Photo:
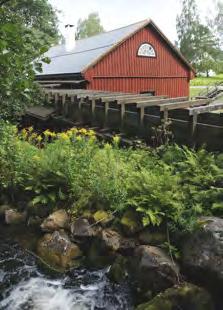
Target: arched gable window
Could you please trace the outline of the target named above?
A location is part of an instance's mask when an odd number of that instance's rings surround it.
[[[152,45],[148,43],[144,43],[139,47],[137,55],[143,57],[150,57],[155,58],[156,56],[156,52]]]

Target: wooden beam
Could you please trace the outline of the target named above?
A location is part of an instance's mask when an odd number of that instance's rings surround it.
[[[181,102],[188,101],[188,97],[181,97],[177,98],[170,98],[166,99],[152,100],[145,100],[145,102],[141,101],[142,102],[137,102],[137,106],[138,108],[145,107],[160,105],[170,104],[178,102]]]
[[[206,106],[190,108],[189,111],[189,115],[199,114],[206,113],[219,110],[223,110],[223,103],[215,103],[217,104],[213,104]]]
[[[168,97],[166,96],[137,96],[139,97],[134,97],[123,99],[117,99],[117,104],[128,104],[144,102],[152,101],[156,100],[165,99]]]
[[[204,100],[199,100],[176,102],[164,104],[160,105],[160,111],[169,110],[181,109],[188,108],[195,106],[199,106],[207,104],[209,104],[210,100],[202,99]]]

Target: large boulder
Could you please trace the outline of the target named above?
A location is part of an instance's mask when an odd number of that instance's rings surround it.
[[[45,234],[44,237],[39,240],[37,247],[37,252],[40,257],[46,262],[52,266],[58,269],[63,269],[61,270],[72,268],[70,267],[75,267],[79,266],[80,259],[82,256],[82,252],[76,244],[72,243],[67,235],[64,231],[57,231],[51,234]]]
[[[45,232],[51,232],[56,231],[60,229],[67,229],[69,225],[69,217],[67,213],[64,209],[62,209],[54,212],[45,219],[41,225],[41,229]]]
[[[144,245],[157,246],[158,246],[166,242],[166,234],[162,232],[158,231],[151,231],[151,229],[147,228],[140,232],[138,237],[140,244]]]
[[[218,218],[214,217],[204,217],[200,219],[201,224],[201,228],[193,233],[186,241],[183,247],[183,254],[182,256],[185,272],[200,281],[212,287],[218,287],[220,292],[222,291],[223,279],[223,219]]]
[[[25,212],[20,212],[14,209],[7,209],[5,212],[5,220],[6,224],[13,225],[17,225],[24,224],[26,221],[27,217],[27,213]]]
[[[185,284],[168,289],[164,292],[158,295],[149,302],[138,306],[135,310],[174,310],[178,309],[183,310],[215,310],[210,296],[205,290],[201,288],[191,284],[185,283]]]
[[[172,261],[164,251],[157,247],[149,246],[139,246],[135,249],[133,261],[134,263],[132,267],[133,268],[132,272],[134,281],[134,285],[138,293],[139,300],[145,300],[166,289],[178,283],[179,281],[179,269],[177,265]]]

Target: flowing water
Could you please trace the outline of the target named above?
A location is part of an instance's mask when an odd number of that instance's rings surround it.
[[[53,274],[39,266],[37,259],[26,251],[17,243],[13,240],[6,238],[1,233],[0,248],[0,309],[3,310],[133,310],[131,303],[130,292],[126,284],[121,286],[112,284],[106,276],[106,269],[94,271],[83,269],[72,270],[65,274]]]

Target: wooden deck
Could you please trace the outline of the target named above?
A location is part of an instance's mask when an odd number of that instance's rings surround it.
[[[117,92],[95,91],[80,89],[69,90],[65,89],[55,89],[43,88],[47,102],[53,103],[57,112],[57,115],[61,115],[64,119],[68,119],[74,122],[78,121],[83,123],[88,122],[91,126],[108,127],[113,127],[125,132],[125,129],[128,125],[127,132],[133,134],[135,129],[135,136],[141,136],[149,135],[150,127],[155,125],[164,124],[170,120],[181,130],[184,136],[183,131],[187,131],[187,137],[194,139],[197,130],[202,144],[206,143],[207,127],[211,136],[210,129],[218,129],[217,135],[219,140],[219,129],[223,135],[223,124],[221,114],[216,114],[211,112],[223,110],[223,103],[213,104],[212,100],[207,98],[203,99],[189,100],[189,97],[169,98],[166,96],[151,96],[143,94],[134,94]],[[205,118],[202,118],[204,114]]]

